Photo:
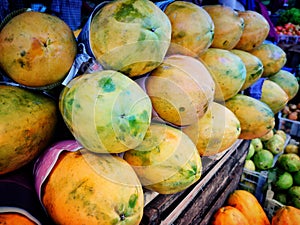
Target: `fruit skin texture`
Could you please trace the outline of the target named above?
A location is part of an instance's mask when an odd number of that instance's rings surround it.
[[[259,46],[263,43],[267,37],[270,29],[269,23],[267,21],[262,15],[255,11],[249,10],[245,10],[247,11],[239,11],[238,14],[240,18],[243,18],[244,22],[244,29],[239,41],[234,48],[246,51],[250,51]]]
[[[35,158],[50,142],[54,134],[57,122],[57,114],[58,110],[55,102],[47,96],[32,92],[16,86],[0,85],[0,174],[4,174],[15,170],[27,164]]]
[[[3,28],[0,33],[0,65],[7,75],[16,82],[23,85],[33,87],[40,87],[50,85],[59,82],[66,76],[72,65],[77,52],[77,45],[75,37],[72,31],[65,22],[57,17],[44,13],[29,11],[20,14],[12,18]]]
[[[96,14],[92,20],[90,27],[90,42],[92,51],[96,58],[105,69],[112,69],[123,73],[131,77],[142,75],[156,68],[163,60],[169,47],[171,39],[171,25],[167,16],[152,2],[148,0],[117,0],[109,3],[102,7]]]
[[[237,208],[230,206],[224,206],[220,208],[215,212],[215,213],[212,220],[212,225],[250,225],[247,219]]]
[[[212,43],[210,47],[223,49],[230,50],[234,48],[239,41],[244,29],[244,19],[238,16],[238,13],[230,7],[223,5],[203,5],[203,9],[208,12],[213,21],[214,25],[214,38]]]
[[[59,158],[44,184],[42,198],[42,202],[49,216],[58,224],[132,224],[138,225],[140,223],[143,213],[144,198],[141,184],[135,173],[128,163],[120,157],[107,154],[95,154],[85,149],[81,149],[74,152],[63,151],[59,156]]]
[[[221,49],[217,48],[209,48],[206,52],[199,57],[207,65],[211,72],[213,78],[216,84],[215,94],[214,97],[214,101],[222,103],[237,94],[241,89],[243,85],[246,80],[246,68],[243,62],[240,57],[228,50]]]
[[[291,73],[285,70],[281,70],[275,74],[268,77],[268,79],[274,82],[280,86],[286,93],[288,95],[288,99],[289,101],[295,97],[298,92],[299,88],[299,84],[297,78]]]
[[[246,79],[242,87],[241,86],[241,90],[243,90],[249,87],[254,83],[260,78],[261,78],[263,71],[263,65],[260,59],[252,54],[248,52],[242,50],[234,49],[233,49],[230,51],[238,56],[239,56],[245,65],[246,69]]]
[[[211,74],[203,62],[190,56],[178,55],[172,55],[165,58],[162,64],[150,73],[145,82],[146,93],[150,96],[153,108],[160,118],[168,122],[178,126],[191,125],[204,115],[213,100],[215,91],[215,84],[211,75]]]
[[[202,170],[202,161],[196,147],[189,137],[180,130],[169,125],[157,123],[152,123],[150,126],[143,143],[136,148],[125,152],[124,154],[124,158],[133,168],[136,172],[143,186],[147,189],[163,194],[174,194],[187,188],[200,179]]]
[[[101,153],[119,153],[135,147],[141,143],[150,124],[152,107],[150,98],[137,83],[127,76],[116,71],[106,70],[75,77],[62,91],[59,100],[59,108],[65,122],[77,141],[89,150]]]
[[[214,155],[223,151],[227,149],[234,144],[235,141],[237,141],[241,131],[240,123],[236,115],[223,105],[215,102],[212,102],[204,116],[200,118],[197,122],[189,126],[183,127],[182,131],[187,134],[196,145],[199,153],[202,156],[207,156]]]
[[[300,218],[300,209],[298,209],[292,206],[288,206],[288,205],[282,207],[276,211],[272,218],[272,225],[295,225],[299,224]]]
[[[268,105],[252,97],[240,94],[236,95],[225,102],[225,106],[234,113],[237,117],[241,124],[241,133],[239,137],[241,139],[251,139],[258,138],[264,135],[274,128],[275,122],[274,114]]]
[[[8,212],[3,212],[5,213],[0,213],[0,224],[7,225],[34,225],[37,224],[24,215],[18,213]]]
[[[234,190],[229,196],[226,202],[226,204],[236,208],[243,213],[243,214],[247,219],[249,223],[249,224],[262,225],[270,225],[270,222],[265,212],[260,204],[254,195],[249,192],[245,190]]]
[[[283,153],[285,154],[281,154],[278,158],[278,160],[277,162],[280,167],[291,173],[296,172],[300,170],[300,158],[297,154],[293,153]]]
[[[265,80],[263,83],[261,92],[262,90],[260,101],[264,102],[265,103],[271,108],[274,113],[275,114],[282,110],[285,107],[289,100],[289,98],[286,92],[276,83],[270,80]]]
[[[179,54],[188,55],[194,57],[201,55],[204,52],[210,47],[214,37],[214,24],[211,18],[207,12],[201,7],[195,4],[190,2],[180,1],[176,1],[169,4],[164,11],[164,12],[168,17],[171,23],[172,28],[171,43],[167,55]]]
[[[272,168],[274,157],[272,153],[269,150],[263,149],[254,154],[253,159],[254,163],[256,168],[262,170],[266,170]]]
[[[263,64],[264,70],[262,76],[263,77],[268,77],[273,75],[280,71],[285,64],[287,60],[286,53],[278,46],[272,43],[263,43],[258,47],[250,51],[249,52],[259,58]]]

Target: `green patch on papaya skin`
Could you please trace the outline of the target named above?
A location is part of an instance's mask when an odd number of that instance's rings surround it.
[[[135,8],[134,9],[134,4],[135,0],[131,0],[133,1],[129,1],[126,3],[121,4],[119,8],[119,11],[116,12],[114,18],[118,21],[122,22],[126,22],[128,23],[137,19],[138,18],[143,18],[146,16],[142,14]]]
[[[101,79],[98,82],[98,86],[105,92],[111,92],[115,91],[116,88],[111,77],[105,77]]]
[[[138,195],[136,194],[132,194],[129,199],[128,204],[128,205],[130,208],[134,208],[135,207],[138,200]]]
[[[263,67],[261,66],[259,66],[255,68],[255,71],[257,72],[250,74],[250,78],[253,79],[257,78],[258,76],[262,74],[263,70]]]

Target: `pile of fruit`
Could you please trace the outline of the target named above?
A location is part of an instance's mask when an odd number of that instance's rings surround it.
[[[163,10],[149,0],[116,0],[101,4],[76,39],[71,30],[62,20],[44,13],[30,11],[18,12],[0,26],[0,64],[3,81],[0,86],[0,176],[8,175],[28,164],[33,163],[34,185],[39,199],[51,220],[58,224],[96,224],[100,221],[109,224],[139,224],[143,216],[144,189],[163,194],[172,194],[185,190],[201,178],[202,166],[202,157],[215,155],[228,149],[239,139],[250,140],[263,137],[271,132],[276,124],[274,116],[298,93],[299,85],[293,75],[282,70],[286,60],[285,52],[274,44],[264,42],[269,32],[269,24],[263,16],[254,11],[238,12],[229,7],[218,5],[199,6],[193,3],[182,1],[168,2]],[[78,70],[78,65],[83,54],[79,49],[79,43],[85,45],[88,55],[101,65],[96,71]],[[71,80],[65,83],[71,75]]]
[[[269,172],[268,177],[268,181],[271,185],[271,188],[274,192],[274,199],[285,205],[290,205],[300,209],[300,154],[299,143],[293,139],[291,139],[290,143],[286,146],[283,153],[279,156],[277,161],[273,168]]]
[[[276,210],[270,219],[268,217],[266,213],[254,195],[249,192],[245,190],[234,190],[229,196],[225,203],[225,205],[220,208],[214,213],[211,225],[249,225],[253,224],[274,225],[293,225],[298,224],[300,217],[300,209],[292,206],[285,206]]]
[[[287,104],[281,112],[282,112],[282,115],[280,115],[284,118],[286,118],[290,120],[296,121],[300,121],[300,103],[296,104],[292,103],[288,103],[290,104]]]
[[[248,170],[257,171],[267,170],[272,168],[279,155],[283,153],[286,145],[287,138],[287,134],[282,130],[272,130],[261,138],[256,138],[251,140],[245,162],[245,166]]]
[[[277,34],[282,35],[296,36],[300,36],[300,25],[296,25],[292,23],[288,23],[282,26],[279,26],[279,25],[275,27],[275,29],[277,33]]]

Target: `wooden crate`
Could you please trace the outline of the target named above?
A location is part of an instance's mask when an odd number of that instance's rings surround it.
[[[186,225],[192,225],[196,224],[201,225],[207,225],[215,211],[222,206],[230,193],[237,188],[243,169],[245,159],[247,154],[247,150],[250,142],[246,140],[238,140],[234,145],[223,153],[213,157],[202,157],[203,169],[202,175],[200,180],[189,188],[182,192],[170,195],[163,195],[155,193],[147,192],[144,194],[151,196],[146,202],[144,210],[144,214],[141,225],[154,225],[158,224],[165,225],[179,224]]]

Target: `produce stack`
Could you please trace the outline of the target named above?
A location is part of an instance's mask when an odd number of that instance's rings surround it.
[[[0,64],[3,82],[0,87],[1,103],[0,175],[5,177],[29,165],[33,176],[32,182],[39,200],[51,223],[62,224],[102,223],[117,224],[140,224],[143,218],[145,189],[163,195],[176,194],[189,188],[201,180],[204,158],[224,152],[240,139],[249,140],[263,137],[275,128],[275,116],[298,91],[299,86],[290,73],[281,79],[271,79],[281,73],[286,60],[285,52],[275,44],[264,42],[269,32],[269,25],[263,16],[253,11],[237,12],[227,6],[215,5],[199,6],[193,3],[180,1],[168,1],[155,4],[147,0],[117,0],[103,3],[97,6],[77,38],[66,24],[54,16],[26,10],[16,12],[3,21],[0,27]],[[96,62],[97,70],[86,66],[89,60]]]

